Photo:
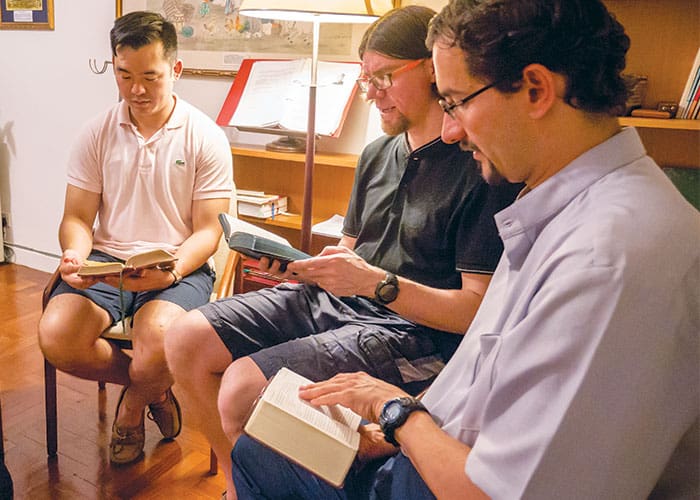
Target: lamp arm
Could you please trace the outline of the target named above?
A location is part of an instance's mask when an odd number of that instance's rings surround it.
[[[311,240],[313,187],[313,172],[315,157],[316,140],[315,135],[316,101],[318,60],[318,49],[319,43],[320,23],[317,15],[313,21],[311,76],[309,88],[309,98],[307,128],[305,164],[304,173],[304,186],[300,246],[302,251],[310,254]]]

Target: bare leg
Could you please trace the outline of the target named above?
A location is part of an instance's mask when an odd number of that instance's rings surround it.
[[[141,307],[134,318],[134,324],[132,332],[133,340],[133,359],[129,369],[130,384],[125,394],[116,419],[119,427],[133,427],[139,425],[145,407],[149,404],[163,399],[165,391],[173,385],[173,379],[170,373],[166,362],[164,350],[164,341],[165,331],[170,324],[185,313],[184,309],[173,303],[165,301],[153,300]]]
[[[178,394],[191,423],[205,434],[218,458],[220,468],[225,476],[229,500],[235,497],[231,473],[231,443],[223,432],[217,406],[217,401],[222,374],[232,362],[231,354],[204,316],[196,309],[178,318],[168,331],[165,340],[165,351],[169,366],[179,390]]]
[[[111,318],[107,312],[85,297],[74,294],[61,294],[50,300],[40,320],[39,327],[39,343],[45,357],[59,370],[81,378],[104,381],[124,385],[129,385],[129,366],[132,359],[116,347],[103,339],[99,338],[101,334],[111,323]]]
[[[243,357],[233,362],[226,370],[221,381],[218,400],[218,406],[222,425],[232,449],[243,430],[246,418],[251,406],[266,384],[267,379],[254,361],[248,357]],[[232,500],[230,493],[227,500]],[[235,491],[231,487],[228,491]]]

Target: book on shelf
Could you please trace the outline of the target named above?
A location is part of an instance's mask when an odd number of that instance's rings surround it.
[[[246,191],[251,194],[243,194],[241,190],[237,190],[237,202],[238,214],[258,218],[270,218],[287,211],[287,197],[273,194],[266,194],[263,192],[258,192]]]
[[[307,122],[311,65],[311,59],[280,60],[244,59],[233,82],[217,119],[217,124],[221,126],[232,126],[244,130],[256,129],[279,130],[281,135],[289,131],[304,133],[307,129]],[[360,76],[361,64],[353,62],[335,62],[319,61],[317,77],[315,133],[319,135],[338,137],[356,92],[356,79]]]
[[[315,407],[298,397],[299,387],[312,382],[287,368],[282,368],[272,378],[254,404],[244,427],[245,433],[306,469],[336,487],[341,487],[359,449],[360,435],[358,430],[361,420],[360,416],[348,409],[339,405]]]
[[[696,97],[700,88],[700,47],[699,47],[692,66],[682,94],[679,103],[677,117],[681,119],[693,119],[692,115],[694,110],[693,104],[697,105],[697,101]],[[697,113],[695,113],[695,118],[697,118]]]
[[[124,262],[102,262],[86,260],[80,268],[77,274],[82,277],[100,277],[113,275],[116,276],[126,272],[135,272],[143,269],[156,268],[163,270],[170,270],[174,268],[177,258],[171,253],[162,249],[155,249],[136,254],[130,257]]]

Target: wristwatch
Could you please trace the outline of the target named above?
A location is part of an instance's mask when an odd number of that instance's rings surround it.
[[[400,397],[387,401],[384,405],[380,414],[379,423],[381,429],[387,442],[395,446],[399,446],[394,435],[396,430],[405,423],[409,415],[415,411],[423,411],[428,412],[424,405],[417,399],[412,397]]]
[[[399,285],[397,276],[390,272],[386,272],[385,279],[378,283],[375,289],[375,300],[384,305],[391,303],[397,298],[399,291]]]

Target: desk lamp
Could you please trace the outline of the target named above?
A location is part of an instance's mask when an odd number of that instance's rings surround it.
[[[315,154],[315,128],[318,52],[320,23],[370,23],[393,7],[394,0],[243,0],[238,13],[243,16],[271,19],[294,21],[311,22],[313,27],[312,42],[311,76],[309,90],[308,118],[307,125],[304,178],[304,187],[300,245],[302,251],[309,253],[311,243],[313,170]]]

